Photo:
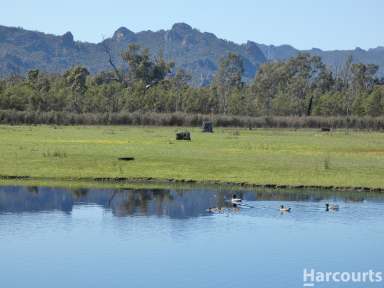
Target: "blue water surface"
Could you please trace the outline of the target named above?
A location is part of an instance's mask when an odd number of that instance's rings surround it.
[[[0,187],[0,287],[8,288],[83,287],[146,287],[179,287],[188,288],[219,287],[223,288],[262,287],[303,287],[303,268],[319,271],[384,271],[384,195],[358,192],[306,191],[231,191],[219,188],[157,189],[123,189],[117,190],[44,188],[40,187]],[[361,284],[343,283],[316,283],[315,287],[384,287],[382,282]],[[229,200],[234,192],[244,199],[244,206],[234,210]],[[326,202],[339,204],[340,211],[325,212]],[[211,207],[225,207],[221,213],[210,213],[205,210]],[[292,208],[291,213],[279,213],[280,204]]]

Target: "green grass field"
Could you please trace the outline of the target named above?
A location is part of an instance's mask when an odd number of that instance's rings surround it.
[[[28,176],[38,179],[50,178],[58,180],[69,179],[86,179],[99,177],[118,178],[134,178],[151,177],[159,179],[189,179],[199,181],[245,182],[255,184],[342,186],[384,188],[384,133],[379,133],[338,131],[331,133],[323,133],[316,130],[268,130],[216,129],[214,134],[202,134],[199,129],[189,129],[192,133],[192,142],[175,141],[175,132],[182,130],[177,128],[104,126],[96,127],[0,126],[0,176]],[[136,161],[125,162],[118,161],[117,157],[134,156]]]

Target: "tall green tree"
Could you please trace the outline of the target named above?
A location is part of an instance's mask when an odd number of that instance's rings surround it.
[[[243,61],[240,56],[233,53],[229,53],[228,55],[220,60],[220,64],[219,69],[214,78],[213,85],[214,89],[217,91],[220,105],[219,108],[222,113],[226,114],[228,111],[228,100],[230,95],[234,90],[241,89],[243,85],[242,77],[244,73],[244,66]]]
[[[384,114],[384,85],[379,85],[381,86],[376,86],[368,97],[367,99],[366,106],[366,111],[369,116],[377,117],[379,116],[383,116]]]
[[[292,58],[285,62],[269,63],[262,65],[255,79],[253,90],[256,95],[256,101],[258,106],[262,113],[269,115],[273,114],[282,115],[293,115],[302,116],[311,114],[314,100],[332,84],[332,77],[319,57],[306,54],[300,54],[296,57]]]
[[[72,100],[70,104],[71,108],[75,110],[74,111],[78,113],[82,112],[82,103],[83,97],[87,89],[86,82],[87,77],[89,73],[87,69],[81,66],[75,66],[64,73],[64,78],[68,86],[72,92]]]
[[[191,81],[192,77],[192,76],[182,69],[181,69],[176,72],[175,78],[174,76],[171,81],[176,94],[175,105],[175,112],[178,112],[182,110],[182,101],[183,95],[188,88],[189,82]]]
[[[142,49],[139,45],[135,44],[130,44],[127,51],[123,52],[122,55],[123,60],[126,61],[129,67],[129,76],[130,82],[138,81],[142,81],[147,87],[154,85],[163,80],[170,73],[174,66],[174,62],[166,62],[161,52],[154,60],[151,59],[150,54],[148,49]]]

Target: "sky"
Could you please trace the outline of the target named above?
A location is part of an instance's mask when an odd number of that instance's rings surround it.
[[[384,45],[384,0],[285,0],[238,0],[234,1],[218,0],[111,0],[104,1],[88,0],[67,0],[63,1],[45,0],[13,0],[5,1],[0,6],[0,25],[20,27],[26,29],[61,35],[68,31],[73,33],[75,40],[91,42],[100,42],[103,37],[110,37],[119,27],[123,26],[133,31],[170,29],[174,23],[181,22],[187,23],[203,32],[215,33],[218,37],[240,43],[244,43],[249,40],[259,43],[277,45],[288,44],[300,49],[320,48],[326,50],[362,48],[366,49]]]

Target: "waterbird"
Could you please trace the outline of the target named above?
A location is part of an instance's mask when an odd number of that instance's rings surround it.
[[[232,206],[230,207],[224,208],[226,207],[211,207],[205,210],[209,213],[217,213],[234,212],[239,212],[240,210],[240,206],[239,208],[238,204],[232,204]]]
[[[242,199],[237,197],[236,193],[235,195],[234,193],[232,196],[231,202],[235,204],[238,204],[242,202]]]
[[[291,208],[285,207],[283,206],[285,205],[281,205],[279,210],[281,211],[279,212],[290,212],[291,210]]]
[[[338,205],[326,203],[326,209],[327,213],[329,211],[337,211],[339,210],[339,206]]]
[[[213,208],[208,208],[206,211],[210,213],[221,213],[225,211],[225,209],[221,207],[222,208],[216,207],[211,207]]]
[[[211,207],[206,210],[206,211],[210,213],[215,213],[219,212],[219,208],[215,207],[217,208]]]

